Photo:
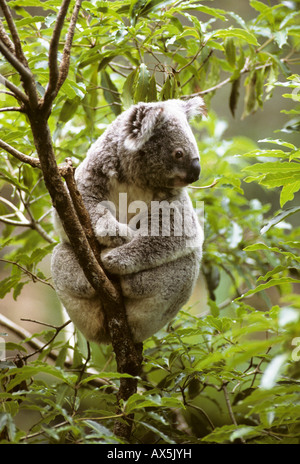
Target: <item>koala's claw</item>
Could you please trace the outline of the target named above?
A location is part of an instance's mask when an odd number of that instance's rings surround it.
[[[121,262],[120,258],[119,253],[115,253],[115,249],[106,249],[101,252],[101,260],[105,270],[111,273],[112,274],[123,274],[126,269],[126,264]]]

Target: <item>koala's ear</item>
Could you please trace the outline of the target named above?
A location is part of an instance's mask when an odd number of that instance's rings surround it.
[[[163,108],[159,106],[152,106],[145,103],[140,103],[134,106],[129,110],[129,114],[127,123],[125,127],[125,134],[124,145],[127,150],[135,151],[140,149],[144,144],[152,135],[161,118]]]
[[[188,100],[181,101],[181,105],[183,108],[186,114],[188,120],[189,120],[198,115],[201,114],[205,116],[207,115],[207,111],[205,103],[203,99],[199,96],[192,98]]]

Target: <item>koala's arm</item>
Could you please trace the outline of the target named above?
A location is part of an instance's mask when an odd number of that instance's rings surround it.
[[[134,235],[132,229],[126,224],[118,222],[116,218],[116,213],[114,210],[114,205],[108,201],[97,201],[96,199],[88,198],[89,199],[84,198],[85,205],[89,213],[93,229],[96,237],[100,244],[107,248],[114,248],[131,241]]]
[[[177,259],[191,252],[180,239],[167,237],[137,237],[130,242],[113,249],[104,250],[101,255],[103,265],[106,270],[113,274],[122,275],[130,274],[158,267],[164,264]]]
[[[113,249],[104,250],[102,253],[102,261],[106,270],[113,274],[124,275],[135,273],[146,270],[155,268],[188,255],[196,249],[199,250],[199,257],[200,259],[203,239],[203,232],[195,216],[193,216],[192,231],[191,235],[173,236],[153,236],[149,235],[145,236],[136,236],[129,242]]]

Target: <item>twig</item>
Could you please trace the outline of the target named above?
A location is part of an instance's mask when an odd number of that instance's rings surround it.
[[[65,80],[69,71],[71,48],[75,31],[76,24],[81,6],[82,0],[76,0],[68,31],[67,37],[63,51],[63,56],[59,69],[57,60],[59,41],[66,15],[70,4],[70,0],[64,0],[58,15],[50,45],[49,54],[49,83],[44,98],[43,109],[48,112],[54,100]]]
[[[229,396],[227,388],[227,382],[223,382],[221,389],[222,389],[224,394],[225,400],[229,414],[230,417],[233,424],[236,426],[238,425],[235,417],[233,412]],[[245,443],[245,441],[243,437],[240,438],[241,443]]]
[[[32,334],[23,327],[14,322],[2,314],[0,314],[0,325],[12,332],[20,338],[27,341],[25,343],[36,351],[37,349],[40,353],[45,346],[46,345],[37,338],[32,336]],[[94,377],[89,383],[94,385],[98,387],[101,386],[107,386],[114,390],[117,389],[111,383],[109,379],[101,378],[95,379]],[[59,354],[56,350],[52,350],[47,353],[47,357],[56,362]],[[70,358],[66,358],[64,365],[67,368],[71,368],[73,364],[73,360]],[[49,327],[56,328],[56,327],[49,324],[43,323],[38,321],[27,319],[27,321],[42,324]],[[86,373],[88,376],[98,374],[94,369],[90,369]],[[64,324],[66,325],[72,321],[68,321]]]
[[[44,98],[44,102],[43,106],[48,109],[51,105],[53,101],[57,94],[56,90],[58,81],[59,74],[58,61],[58,51],[59,41],[62,30],[69,6],[71,0],[64,0],[62,4],[56,20],[50,44],[49,53],[49,81]]]
[[[23,86],[29,98],[27,103],[32,107],[37,107],[39,100],[33,76],[29,68],[24,65],[22,61],[19,60],[0,40],[0,51],[6,59],[18,72],[20,76],[23,83]]]
[[[39,160],[30,156],[26,155],[0,139],[0,148],[2,148],[7,152],[13,156],[21,161],[30,165],[35,168],[41,168]]]
[[[28,64],[25,56],[23,52],[20,39],[13,19],[10,9],[8,8],[6,0],[0,0],[0,5],[1,7],[11,33],[13,42],[14,44],[15,53],[18,60],[22,62],[24,65],[28,67]]]
[[[218,182],[218,180],[214,180],[212,184],[205,186],[195,186],[189,185],[188,188],[197,189],[206,189],[213,188]]]
[[[28,104],[28,98],[26,94],[21,91],[23,90],[20,89],[12,83],[1,74],[0,75],[0,84],[5,85],[14,95],[17,100],[22,102],[26,104],[27,102]]]
[[[10,38],[6,32],[3,24],[1,20],[0,21],[0,37],[2,41],[10,51],[14,54],[15,54],[15,47],[13,43]]]
[[[13,265],[17,267],[22,270],[25,274],[29,276],[32,280],[34,282],[38,281],[49,286],[53,289],[54,289],[53,285],[45,280],[40,278],[36,275],[16,262],[2,258],[0,258],[0,262],[2,262]]]
[[[5,108],[0,108],[0,112],[8,112],[12,111],[19,112],[24,112],[24,108],[18,107],[3,107]]]
[[[14,93],[6,91],[0,90],[0,94],[5,94],[13,97],[16,98],[16,95],[15,97]]]
[[[65,81],[68,74],[70,62],[70,55],[77,21],[82,2],[82,0],[76,0],[71,19],[69,28],[65,45],[63,51],[63,55],[61,63],[59,70],[59,75],[57,87],[57,93]]]
[[[23,340],[26,340],[26,344],[27,344],[32,348],[36,350],[40,350],[44,347],[44,343],[43,343],[35,337],[32,337],[31,333],[22,327],[6,317],[0,313],[0,325],[11,331]],[[48,352],[48,357],[53,360],[57,359],[58,354],[53,351]],[[69,360],[68,366],[70,367],[72,363]]]
[[[28,319],[21,319],[21,320],[38,323],[52,328],[55,329],[55,332],[48,342],[47,342],[33,352],[27,355],[23,356],[23,360],[25,360],[25,361],[32,356],[41,352],[54,341],[57,336],[65,327],[71,323],[71,321],[69,320],[61,325],[62,326],[55,326]]]
[[[20,199],[30,219],[30,227],[34,230],[36,230],[49,244],[55,243],[55,240],[50,237],[49,235],[40,224],[34,217],[30,208],[28,200],[24,200],[22,192],[19,188],[18,190]]]
[[[227,383],[223,383],[221,388],[222,388],[224,394],[225,400],[230,417],[233,424],[237,426],[238,425],[234,415],[233,412],[229,396],[227,388]]]
[[[196,60],[200,53],[203,49],[203,45],[202,47],[200,47],[196,54],[192,57],[190,61],[184,65],[178,70],[175,72],[179,74],[182,71],[188,67],[192,65],[192,63]]]

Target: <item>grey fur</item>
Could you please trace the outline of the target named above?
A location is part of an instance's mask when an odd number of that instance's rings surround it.
[[[188,122],[191,117],[204,112],[204,102],[199,96],[187,101],[173,100],[156,103],[140,103],[133,106],[119,116],[89,150],[85,159],[76,170],[76,181],[90,215],[95,234],[103,248],[102,259],[105,270],[119,276],[128,320],[135,342],[140,342],[151,336],[171,320],[190,297],[198,275],[202,251],[203,234],[185,187],[197,179],[200,171],[199,156],[196,142]],[[87,339],[99,343],[106,343],[110,341],[105,325],[101,304],[101,296],[97,295],[85,277],[56,216],[56,227],[61,237],[61,243],[54,249],[51,266],[54,283],[58,295],[74,323]],[[127,204],[131,206],[127,214],[119,204],[120,194],[127,194]],[[164,217],[160,207],[171,205],[169,217]],[[135,213],[140,206],[139,216]]]

